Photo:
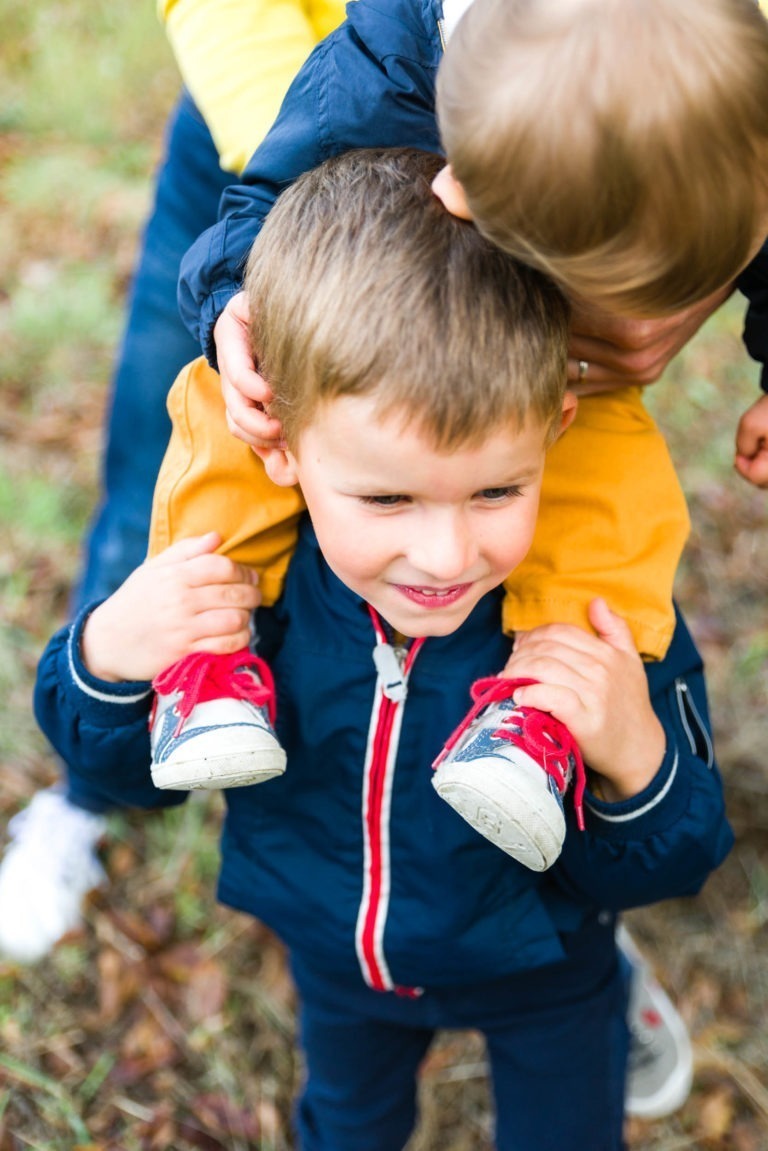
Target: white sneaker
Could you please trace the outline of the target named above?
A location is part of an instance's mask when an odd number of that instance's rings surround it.
[[[472,687],[473,707],[450,738],[434,764],[433,784],[439,795],[482,835],[529,869],[542,872],[554,864],[561,851],[566,831],[563,795],[575,777],[574,797],[579,825],[583,827],[581,805],[585,779],[583,762],[577,744],[566,727],[548,713],[514,704],[513,694],[517,687],[532,682],[495,677],[477,681]]]
[[[82,925],[82,900],[90,891],[107,883],[107,877],[94,852],[106,829],[106,820],[72,804],[63,793],[54,788],[37,792],[28,806],[8,822],[10,841],[0,864],[0,956],[21,963],[33,963],[45,957],[63,936]]]
[[[617,943],[632,967],[628,1011],[630,1043],[625,1109],[628,1114],[647,1119],[665,1117],[683,1106],[691,1090],[694,1066],[691,1042],[684,1022],[624,927],[620,926],[617,931]]]
[[[274,687],[268,666],[248,649],[229,655],[193,654],[179,661],[155,679],[155,702],[150,720],[153,784],[160,789],[222,789],[259,783],[284,773],[287,757],[274,732]]]

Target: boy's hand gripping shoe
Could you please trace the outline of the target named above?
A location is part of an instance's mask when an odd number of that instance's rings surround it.
[[[580,751],[568,728],[546,712],[515,705],[513,691],[536,681],[493,677],[476,681],[472,688],[473,707],[451,736],[435,762],[433,784],[439,795],[479,833],[534,872],[547,870],[559,857],[565,835],[563,795],[574,778],[574,800],[579,827],[583,829],[582,799],[585,786],[585,771]]]
[[[191,654],[162,672],[153,682],[156,695],[150,721],[153,783],[158,789],[221,789],[259,783],[285,772],[286,756],[273,730],[275,707],[274,685],[268,666],[247,648],[230,655]]]

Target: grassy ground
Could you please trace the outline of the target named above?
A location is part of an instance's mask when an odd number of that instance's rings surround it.
[[[0,820],[4,823],[56,770],[30,715],[30,691],[37,655],[65,613],[82,531],[95,496],[105,386],[165,113],[176,89],[176,73],[150,3],[117,5],[101,0],[0,0],[0,252],[0,675]],[[219,805],[212,799],[162,817],[115,816],[105,858],[112,889],[89,906],[87,929],[35,969],[0,968],[0,1151],[37,1147],[46,1151],[283,1150],[290,1147],[288,1114],[297,1068],[293,1051],[293,999],[280,948],[263,929],[212,904]],[[630,1125],[632,1151],[764,1151],[768,1146],[768,781],[765,769],[765,703],[768,660],[766,498],[733,475],[729,464],[735,418],[755,393],[756,369],[744,358],[738,338],[741,305],[736,301],[713,320],[653,394],[691,500],[694,528],[678,592],[707,660],[718,744],[738,846],[697,901],[680,901],[632,916],[633,930],[683,1012],[696,1043],[697,1077],[691,1101],[676,1117],[660,1123]],[[447,1035],[424,1068],[422,1122],[411,1151],[488,1151],[489,1111],[481,1048],[476,1038]]]

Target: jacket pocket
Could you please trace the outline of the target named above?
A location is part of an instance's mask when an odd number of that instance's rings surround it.
[[[712,768],[714,761],[714,750],[711,736],[708,727],[701,714],[694,700],[688,684],[681,676],[675,679],[675,692],[678,711],[681,724],[692,753],[702,760],[708,768]]]

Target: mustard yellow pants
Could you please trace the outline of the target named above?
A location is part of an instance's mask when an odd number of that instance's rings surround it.
[[[586,611],[589,601],[599,594],[627,621],[640,653],[649,660],[664,656],[674,628],[672,583],[689,528],[688,511],[664,439],[644,407],[639,387],[583,398],[574,422],[548,453],[536,533],[529,555],[504,583],[503,626],[507,634],[557,621],[589,628]],[[200,358],[181,371],[167,400],[173,431],[155,490],[150,543],[150,556],[180,539],[216,529],[222,536],[221,552],[258,570],[264,603],[273,603],[279,595],[296,540],[298,520],[305,506],[299,488],[279,488],[270,482],[257,455],[228,432],[218,375]]]

